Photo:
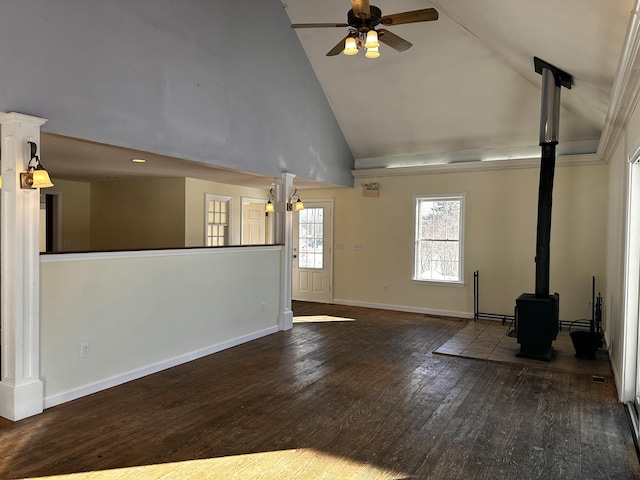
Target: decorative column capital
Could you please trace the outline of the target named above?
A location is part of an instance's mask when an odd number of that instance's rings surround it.
[[[42,118],[23,114],[15,112],[11,112],[7,113],[0,112],[0,125],[3,125],[14,122],[17,123],[29,124],[33,126],[40,127],[49,120]]]

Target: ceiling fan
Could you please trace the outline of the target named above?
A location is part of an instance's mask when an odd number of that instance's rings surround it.
[[[347,23],[304,23],[292,24],[291,28],[325,28],[330,27],[349,28],[348,34],[325,55],[334,56],[342,52],[348,55],[357,54],[360,48],[365,48],[367,58],[376,58],[380,55],[378,49],[380,41],[400,52],[407,50],[412,46],[410,42],[383,28],[376,30],[375,27],[379,25],[388,26],[438,20],[438,12],[432,8],[404,12],[383,16],[380,8],[369,4],[369,0],[351,0],[352,7],[347,14]]]

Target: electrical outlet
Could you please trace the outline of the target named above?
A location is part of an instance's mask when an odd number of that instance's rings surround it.
[[[85,358],[89,356],[89,351],[90,353],[89,347],[89,343],[84,343],[80,344],[80,356],[81,358]]]
[[[354,250],[358,251],[361,250],[361,244],[359,243],[355,243],[353,247],[354,249]]]
[[[388,292],[389,290],[388,284],[383,284],[382,288],[383,290],[383,292]]]
[[[262,302],[264,303],[261,303],[261,312],[263,312],[264,313],[266,309],[266,303]]]
[[[593,305],[591,300],[588,300],[587,303],[587,309],[592,309],[592,307]]]

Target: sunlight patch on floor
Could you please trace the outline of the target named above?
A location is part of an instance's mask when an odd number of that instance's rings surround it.
[[[293,316],[293,323],[303,323],[326,322],[342,322],[355,321],[355,319],[338,317],[325,315],[317,315],[313,316]]]
[[[405,478],[406,476],[399,472],[392,472],[367,464],[331,455],[312,449],[292,449],[279,451],[255,453],[217,458],[194,460],[180,462],[131,467],[109,470],[42,477],[31,477],[32,479],[73,480],[77,479],[90,480],[110,480],[203,479],[251,478],[270,479],[315,479],[326,478],[355,479],[372,479],[379,480]]]

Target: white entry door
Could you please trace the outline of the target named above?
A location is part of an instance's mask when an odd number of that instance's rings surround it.
[[[304,201],[305,209],[294,213],[293,221],[293,249],[292,298],[296,300],[326,303],[332,303],[332,250],[333,238],[332,234],[333,218],[333,200]]]

